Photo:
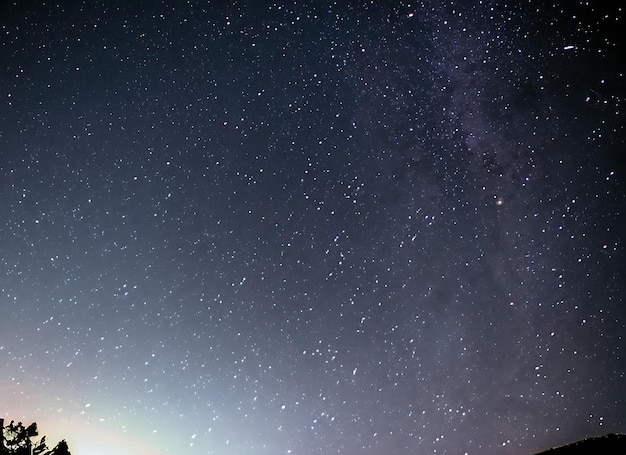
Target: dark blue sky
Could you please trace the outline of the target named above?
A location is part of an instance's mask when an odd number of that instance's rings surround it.
[[[626,332],[624,230],[625,191],[624,42],[618,39],[625,13],[618,8],[563,3],[508,5],[503,2],[366,2],[349,7],[317,2],[249,6],[238,2],[68,2],[4,5],[0,14],[0,214],[0,408],[8,420],[39,421],[41,432],[68,439],[72,453],[325,454],[528,454],[587,436],[626,431],[624,336]]]

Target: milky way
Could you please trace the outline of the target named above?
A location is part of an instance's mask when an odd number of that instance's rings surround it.
[[[620,7],[531,2],[513,6],[499,1],[427,2],[365,2],[348,7],[314,2],[248,6],[238,2],[65,2],[2,6],[0,141],[0,417],[38,423],[42,434],[67,439],[73,454],[427,454],[528,454],[584,437],[626,431],[625,288],[625,85],[624,12]]]

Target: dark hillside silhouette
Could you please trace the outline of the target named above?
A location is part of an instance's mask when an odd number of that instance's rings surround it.
[[[20,422],[11,421],[8,425],[4,426],[4,419],[0,419],[0,455],[72,455],[65,440],[60,441],[53,449],[49,450],[46,444],[44,435],[39,441],[35,442],[31,439],[38,436],[37,424],[33,423],[26,427]],[[534,455],[587,455],[591,454],[614,455],[626,455],[626,435],[618,434],[609,434],[605,436],[585,439],[574,443],[540,452]]]
[[[535,455],[586,455],[591,454],[614,455],[626,455],[626,435],[614,434],[610,434],[600,437],[590,438],[560,447],[551,449]]]
[[[64,439],[56,445],[53,450],[48,450],[44,435],[39,441],[34,442],[32,438],[37,437],[38,433],[37,424],[33,423],[26,428],[20,421],[16,424],[13,420],[5,427],[4,420],[0,418],[0,455],[71,455],[67,444]]]

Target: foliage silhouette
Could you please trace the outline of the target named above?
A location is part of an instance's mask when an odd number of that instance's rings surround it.
[[[33,442],[32,438],[38,436],[37,424],[33,423],[26,428],[21,422],[16,423],[12,420],[8,425],[4,426],[4,419],[0,419],[0,455],[71,455],[67,444],[64,439],[56,445],[53,450],[49,450],[46,444],[44,435],[38,442]]]

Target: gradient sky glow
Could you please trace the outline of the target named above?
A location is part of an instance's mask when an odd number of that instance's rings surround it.
[[[4,3],[0,14],[0,417],[37,423],[51,446],[65,437],[73,455],[124,454],[277,455],[529,454],[585,437],[626,431],[625,179],[625,62],[623,8],[575,2],[438,1],[434,2],[328,2],[70,1]]]

